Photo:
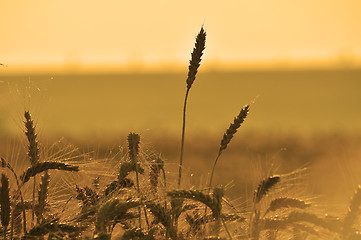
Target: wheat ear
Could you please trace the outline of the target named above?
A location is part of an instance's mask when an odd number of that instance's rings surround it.
[[[315,214],[305,212],[293,211],[288,215],[287,220],[287,221],[291,223],[296,222],[305,222],[310,223],[316,226],[322,227],[332,232],[340,233],[341,229],[339,225],[333,222],[326,221],[326,220],[319,217]]]
[[[118,177],[118,181],[121,181],[125,179],[130,172],[136,172],[138,168],[138,173],[142,174],[144,173],[144,169],[139,165],[139,163],[132,162],[126,161],[127,162],[122,162],[120,166]]]
[[[140,193],[139,176],[139,170],[138,157],[139,151],[140,137],[138,134],[134,133],[130,133],[128,136],[128,141],[129,157],[131,161],[135,166],[136,177],[136,181],[138,197],[140,197]],[[141,209],[139,206],[138,210],[139,214],[139,226],[141,229]],[[147,218],[145,214],[145,216],[146,220]],[[145,213],[146,214],[146,210]]]
[[[122,202],[118,199],[116,198],[112,198],[100,206],[97,213],[97,218],[95,224],[95,228],[97,233],[105,233],[108,225],[114,220],[118,220],[123,219],[127,217],[127,211],[133,208],[138,207],[141,203],[138,201],[130,201]]]
[[[257,189],[254,194],[254,203],[257,203],[261,201],[263,197],[264,196],[266,195],[268,191],[280,181],[280,177],[278,176],[271,176],[266,179],[265,179],[258,185]]]
[[[9,181],[6,175],[2,173],[1,178],[0,198],[1,212],[0,211],[1,216],[1,223],[4,228],[3,230],[4,232],[4,239],[6,239],[6,235],[8,226],[10,221],[10,205],[9,186]]]
[[[249,229],[249,233],[253,240],[254,239],[258,239],[259,237],[260,231],[262,230],[261,225],[262,221],[260,218],[260,210],[256,208],[256,204],[258,204],[271,188],[275,185],[280,181],[280,177],[278,176],[271,176],[261,181],[261,182],[258,186],[254,194],[253,202],[254,202],[253,208],[252,212],[250,216],[250,222],[249,220],[250,225]]]
[[[89,207],[90,206],[95,206],[99,201],[99,197],[98,193],[91,188],[86,186],[85,188],[79,188],[76,184],[76,190],[78,194],[76,197],[76,199],[80,200],[83,202],[83,206]]]
[[[37,217],[38,223],[42,221],[44,219],[43,215],[46,209],[47,203],[48,190],[50,181],[50,176],[47,170],[45,173],[41,178],[40,188],[38,192],[38,204],[36,207],[35,212]]]
[[[11,163],[8,163],[5,159],[1,157],[0,160],[1,158],[1,168],[6,168],[10,170],[14,176],[18,187],[20,186],[19,181],[17,175],[15,171],[10,164]]]
[[[283,197],[281,198],[277,198],[271,201],[269,208],[266,211],[264,215],[271,211],[273,212],[279,209],[284,208],[295,208],[304,209],[310,206],[312,204],[308,204],[301,200],[294,198]]]
[[[135,165],[136,178],[137,190],[138,194],[140,193],[139,182],[139,177],[138,173],[139,173],[138,159],[139,147],[140,141],[140,137],[138,134],[134,133],[130,133],[128,136],[128,140],[129,158],[133,164],[133,168]]]
[[[40,237],[45,235],[49,233],[54,233],[59,232],[63,234],[63,233],[74,234],[79,233],[82,229],[81,227],[69,225],[67,224],[58,223],[57,221],[52,221],[50,222],[44,222],[37,225],[30,230],[29,233],[24,236],[24,239],[41,239]]]
[[[138,173],[143,174],[144,174],[144,168],[141,167],[139,163],[135,163],[134,161],[123,161],[125,162],[121,162],[121,163],[118,175],[117,180],[114,181],[107,185],[103,192],[104,192],[105,197],[106,196],[113,193],[117,191],[121,188],[129,188],[133,186],[134,186],[134,182],[128,178],[127,177],[130,172],[136,172],[138,168]],[[133,152],[132,155],[130,153],[129,156],[133,156]]]
[[[149,175],[150,183],[153,192],[157,192],[158,183],[159,175],[161,170],[164,171],[164,161],[159,157],[158,157],[150,162],[150,171]]]
[[[198,190],[174,190],[167,193],[168,196],[175,198],[180,198],[191,199],[197,201],[198,201],[209,207],[212,211],[213,217],[218,220],[221,214],[221,197],[222,199],[224,193],[223,190],[222,190],[217,189],[219,188],[215,189],[213,193],[213,197],[212,198],[210,194],[206,194]]]
[[[244,121],[248,114],[249,110],[249,105],[245,105],[241,110],[239,114],[234,118],[234,122],[230,124],[229,128],[226,131],[223,136],[218,153],[218,154],[214,162],[211,173],[209,184],[209,188],[211,188],[215,169],[217,163],[219,158],[224,150],[225,150],[238,129]]]
[[[22,181],[22,185],[23,185],[30,180],[30,178],[38,174],[47,170],[54,169],[68,171],[79,171],[79,167],[78,166],[74,166],[67,164],[59,162],[39,162],[30,167],[20,176],[20,180]]]
[[[39,160],[39,148],[37,138],[36,140],[37,136],[35,129],[34,123],[29,112],[30,111],[25,111],[25,123],[24,121],[25,127],[25,134],[27,137],[29,143],[28,152],[29,159],[32,166],[36,164]],[[32,225],[34,221],[35,205],[35,196],[36,182],[36,178],[34,175],[33,190],[33,199],[32,220]]]
[[[188,98],[189,92],[195,80],[197,72],[201,62],[201,58],[203,54],[204,48],[205,50],[206,33],[203,27],[202,27],[196,38],[196,41],[195,46],[191,55],[191,58],[189,66],[188,76],[186,81],[187,85],[187,87],[184,101],[183,116],[182,134],[181,143],[180,160],[179,164],[178,187],[179,189],[181,184],[182,171],[183,159],[184,145],[185,133],[186,111],[187,100]]]
[[[317,221],[315,217],[308,214],[306,214],[300,215],[301,219],[296,219],[292,216],[293,214],[292,212],[291,218],[280,218],[282,219],[274,218],[268,218],[260,219],[260,231],[266,230],[275,231],[286,229],[291,226],[295,227],[296,229],[306,231],[312,234],[317,236],[319,234],[311,227],[304,225],[297,223],[299,222],[318,223],[322,222],[322,219],[317,218]]]
[[[31,164],[32,165],[33,165],[39,161],[39,150],[36,131],[35,132],[35,127],[29,111],[25,111],[25,115],[24,113],[25,118],[25,122],[24,122],[26,130],[25,129],[25,133],[27,137],[29,143],[28,154]]]

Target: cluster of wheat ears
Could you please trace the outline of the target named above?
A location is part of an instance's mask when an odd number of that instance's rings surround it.
[[[317,213],[310,202],[291,196],[272,197],[271,193],[282,187],[282,182],[287,183],[290,176],[296,175],[298,171],[285,175],[273,175],[262,180],[249,200],[251,207],[246,209],[237,209],[225,196],[225,189],[220,186],[212,186],[217,162],[246,118],[250,109],[249,105],[244,106],[224,134],[220,144],[218,153],[210,170],[210,178],[205,189],[190,188],[186,189],[182,186],[182,175],[187,99],[197,73],[205,47],[206,33],[202,27],[196,39],[190,62],[184,104],[178,182],[174,184],[168,183],[164,160],[158,154],[145,158],[140,155],[140,136],[135,133],[128,134],[128,147],[126,155],[119,163],[119,168],[111,181],[99,187],[99,177],[93,184],[86,186],[73,185],[74,193],[73,199],[77,202],[78,211],[72,212],[72,216],[65,219],[59,211],[55,213],[49,194],[50,172],[55,170],[77,172],[82,170],[79,166],[52,159],[41,159],[35,126],[29,111],[24,114],[25,132],[28,142],[27,156],[31,165],[21,173],[13,168],[9,159],[1,158],[2,171],[0,192],[1,224],[0,234],[6,239],[111,239],[115,228],[121,229],[116,239],[270,239],[361,239],[360,228],[357,228],[361,201],[361,187],[356,190],[348,209],[342,217],[325,216]],[[24,190],[32,190],[32,197],[25,197]],[[9,185],[9,179],[14,179],[14,183]],[[39,183],[35,180],[41,175]]]

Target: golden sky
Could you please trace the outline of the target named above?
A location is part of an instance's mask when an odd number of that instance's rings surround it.
[[[361,58],[361,13],[361,0],[225,0],[221,1],[191,0],[174,1],[168,0],[136,0],[132,1],[110,0],[101,1],[83,0],[39,0],[35,1],[17,0],[0,0],[0,62],[9,66],[28,65],[79,66],[97,65],[101,66],[120,65],[136,63],[148,64],[181,63],[188,61],[195,37],[203,23],[208,34],[205,58],[209,62],[217,63],[252,62],[282,62],[352,60]]]

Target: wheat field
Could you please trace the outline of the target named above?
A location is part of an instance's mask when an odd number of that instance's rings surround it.
[[[150,81],[147,75],[108,75],[102,84],[97,83],[96,76],[73,75],[37,76],[33,79],[21,80],[22,76],[1,76],[3,86],[9,83],[10,88],[1,87],[1,118],[0,151],[2,172],[0,194],[1,236],[6,239],[255,239],[361,239],[360,232],[361,177],[359,159],[361,155],[360,119],[358,85],[359,70],[238,73],[209,72],[200,76],[206,40],[206,34],[203,27],[197,35],[188,70],[180,82],[180,74],[152,75]],[[12,115],[16,127],[11,127],[8,115]],[[41,110],[39,106],[44,100],[50,103]],[[46,85],[45,95],[37,93]],[[28,85],[25,89],[20,86],[24,81]],[[309,75],[315,79],[305,80]],[[167,78],[175,78],[166,83]]]

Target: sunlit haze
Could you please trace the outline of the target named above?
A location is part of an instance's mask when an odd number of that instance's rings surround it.
[[[150,67],[173,66],[186,63],[196,35],[202,25],[206,28],[208,36],[207,47],[205,55],[208,66],[225,66],[234,64],[253,65],[265,64],[278,65],[297,65],[359,64],[361,57],[361,29],[358,25],[361,21],[361,2],[357,0],[277,0],[269,1],[259,0],[195,1],[186,0],[178,1],[155,0],[151,1],[87,1],[83,0],[69,1],[36,1],[2,0],[0,10],[1,39],[0,44],[0,63],[6,64],[11,69],[19,66],[26,67],[53,67],[74,69],[81,68],[116,68],[122,66],[146,66]]]

